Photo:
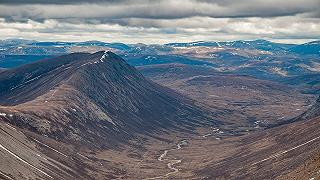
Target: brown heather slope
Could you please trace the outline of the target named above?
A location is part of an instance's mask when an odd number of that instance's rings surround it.
[[[307,160],[300,164],[300,166],[294,168],[288,173],[280,177],[279,179],[306,179],[313,180],[320,179],[320,152],[319,145],[316,149],[315,147],[314,153]],[[320,115],[320,97],[319,97],[314,105],[299,117],[296,119],[299,120],[314,119],[318,119],[318,123],[319,123]],[[308,133],[312,133],[314,132],[310,132]],[[316,126],[317,128],[317,125],[313,125]]]
[[[143,75],[162,85],[175,90],[195,100],[203,103],[213,110],[218,109],[224,109],[230,114],[224,114],[222,118],[225,122],[229,122],[235,124],[237,131],[255,130],[260,128],[283,123],[290,119],[299,115],[305,111],[314,99],[313,96],[301,94],[299,90],[285,85],[265,80],[256,79],[252,77],[218,72],[209,67],[184,65],[180,64],[166,64],[164,65],[158,65],[142,66],[138,68]]]
[[[170,128],[180,130],[189,130],[200,125],[221,123],[212,119],[212,113],[198,106],[191,100],[180,95],[173,91],[147,80],[132,67],[127,64],[121,58],[110,52],[99,52],[92,54],[78,53],[38,62],[6,71],[0,74],[1,103],[0,112],[12,115],[6,117],[9,122],[23,128],[27,128],[39,133],[51,137],[85,143],[98,144],[102,146],[106,144],[114,144],[130,137],[137,133],[146,134]]]
[[[305,122],[300,122],[275,128],[251,135],[240,139],[235,151],[233,154],[219,162],[207,166],[203,169],[196,172],[197,176],[202,175],[208,179],[215,179],[219,178],[224,179],[274,179],[290,172],[305,162],[311,157],[317,153],[319,153],[320,139],[320,132],[318,131],[320,124],[320,118],[315,118]],[[320,169],[313,169],[314,173]],[[303,179],[309,179],[306,175]]]
[[[290,171],[289,173],[279,177],[278,179],[281,180],[298,180],[305,179],[312,180],[316,180],[320,179],[320,153],[318,149],[318,152],[314,153],[308,160],[304,162],[299,166]]]

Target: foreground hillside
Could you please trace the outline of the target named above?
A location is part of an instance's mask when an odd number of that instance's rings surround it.
[[[197,172],[204,175],[210,179],[222,178],[229,179],[248,179],[248,177],[253,177],[259,179],[272,179],[290,177],[290,173],[292,170],[297,168],[312,158],[317,158],[319,154],[320,138],[320,134],[318,130],[320,120],[319,116],[316,117],[303,122],[299,122],[267,130],[263,132],[250,135],[241,139],[236,149],[234,154],[218,163],[214,163]],[[303,172],[304,174],[293,176],[288,179],[309,179],[314,176],[318,177],[320,175],[317,175],[319,164],[309,169],[309,172]]]

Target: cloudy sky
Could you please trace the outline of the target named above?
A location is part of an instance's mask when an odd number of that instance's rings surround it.
[[[99,40],[108,42],[143,43],[158,43],[198,41],[202,40],[209,41],[214,41],[260,39],[268,39],[274,41],[300,43],[313,40],[320,39],[320,0],[197,0],[81,0],[0,0],[0,39],[15,38],[22,38],[40,40],[79,41],[90,40]]]

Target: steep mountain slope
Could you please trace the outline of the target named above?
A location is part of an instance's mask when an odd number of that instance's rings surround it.
[[[304,92],[308,93],[312,93],[317,94],[320,90],[320,74],[318,73],[311,73],[313,74],[309,74],[300,76],[291,77],[284,80],[284,83],[296,86],[299,86],[305,88]]]
[[[3,118],[0,118],[0,156],[1,160],[0,167],[0,179],[8,180],[17,179],[58,179],[67,179],[80,178],[93,179],[84,173],[85,163],[80,158],[74,157],[71,158],[66,150],[68,150],[68,146],[59,143],[51,144],[54,141],[48,139],[44,140],[39,136],[28,136],[28,132],[20,129],[2,121]],[[50,146],[46,145],[50,143]],[[41,143],[41,141],[46,143]]]
[[[319,128],[319,117],[305,122],[300,122],[271,129],[264,132],[254,134],[247,137],[241,138],[233,154],[219,162],[212,163],[196,173],[202,174],[209,179],[215,179],[219,178],[226,179],[275,179],[285,174],[289,173],[294,169],[298,167],[308,160],[316,153],[319,153],[318,148],[320,144],[320,134],[318,130]],[[301,179],[308,179],[312,177],[306,176]],[[318,168],[311,171],[317,172]]]
[[[296,167],[290,170],[290,172],[280,177],[279,179],[294,179],[292,178],[301,179],[319,179],[320,177],[320,152],[319,148],[315,148],[312,150],[309,146],[309,151],[313,151],[307,160],[301,162],[298,167]],[[309,125],[311,127],[306,127],[306,129],[302,130],[306,133],[314,134],[310,128],[317,128],[320,121],[320,97],[319,97],[313,106],[312,106],[304,113],[301,116],[297,117],[297,120],[310,122],[314,123]],[[320,137],[316,139],[314,141],[318,140]]]
[[[298,118],[302,120],[311,119],[315,118],[320,116],[320,97],[319,97],[313,106],[312,106],[305,112],[300,116]]]
[[[98,146],[116,144],[132,137],[136,134],[149,134],[156,131],[175,130],[188,131],[200,125],[217,124],[221,122],[212,120],[213,114],[198,105],[193,101],[180,95],[173,91],[146,80],[142,75],[118,56],[110,52],[98,52],[93,54],[77,53],[37,62],[2,72],[0,76],[1,103],[0,112],[7,115],[5,120],[20,127],[29,129],[35,132],[54,138],[58,138],[65,141],[79,142]]]
[[[240,132],[241,128],[245,133],[249,130],[256,130],[265,126],[276,124],[300,115],[310,104],[311,99],[314,100],[311,96],[300,94],[298,90],[286,85],[274,82],[258,79],[248,76],[235,75],[226,73],[219,72],[209,67],[197,66],[178,64],[166,64],[160,65],[139,66],[138,68],[143,75],[162,85],[173,89],[191,98],[206,104],[214,110],[219,109],[225,109],[229,113],[224,115],[224,121],[235,122],[236,129]]]

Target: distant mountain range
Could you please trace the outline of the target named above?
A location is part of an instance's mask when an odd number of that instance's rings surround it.
[[[301,54],[319,54],[320,52],[320,41],[314,41],[312,42],[311,42],[295,46],[291,47],[290,50],[292,52],[298,53]]]
[[[153,49],[156,51],[164,51],[173,49],[169,47],[213,47],[230,48],[251,49],[255,49],[274,52],[290,52],[300,54],[319,54],[320,48],[320,41],[316,41],[310,42],[303,44],[293,44],[275,43],[270,41],[264,40],[253,40],[247,41],[243,40],[233,41],[224,41],[220,42],[212,41],[201,41],[185,43],[170,43],[162,45],[157,45],[135,44],[113,43],[109,43],[98,41],[72,42],[41,42],[32,40],[16,39],[9,39],[5,40],[0,40],[0,54],[8,54],[12,53],[16,55],[18,54],[33,55],[44,55],[44,53],[47,55],[59,54],[68,51],[68,47],[69,48],[73,46],[88,47],[105,47],[123,51],[130,53],[139,51],[139,53]]]
[[[208,42],[202,41],[187,43],[170,43],[165,45],[176,47],[186,47],[199,46],[218,47],[238,48],[245,49],[256,49],[270,51],[287,51],[296,46],[298,46],[294,44],[290,44],[276,43],[270,41],[264,40],[254,40],[250,41],[238,40],[239,41],[219,42]]]
[[[108,43],[97,41],[75,42],[41,42],[29,40],[13,39],[0,41],[0,68],[11,68],[38,60],[76,52],[85,52],[90,53],[98,51],[113,51],[123,58],[131,65],[136,66],[155,65],[175,63],[203,67],[208,67],[218,72],[246,75],[261,79],[283,82],[300,86],[297,82],[292,82],[293,79],[299,79],[310,76],[315,76],[320,73],[320,64],[319,60],[320,56],[320,42],[316,41],[303,44],[288,44],[276,43],[265,40],[218,42],[210,42],[202,41],[187,43],[172,43],[159,45]],[[314,88],[307,84],[308,88],[310,87],[314,89],[306,90],[309,92],[315,92]]]

